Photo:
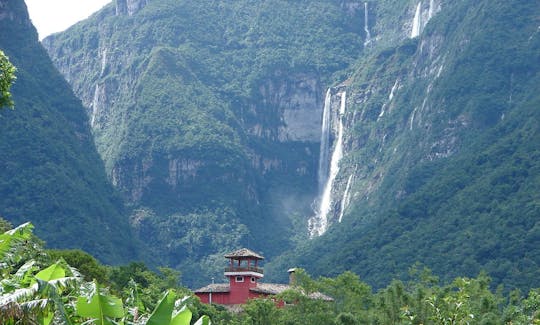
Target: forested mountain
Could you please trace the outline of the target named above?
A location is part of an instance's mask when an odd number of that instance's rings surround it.
[[[267,274],[277,276],[292,265],[304,267],[312,274],[334,275],[351,269],[371,284],[380,287],[396,276],[403,276],[411,265],[420,261],[447,280],[459,275],[475,276],[485,268],[495,282],[523,288],[539,285],[540,176],[539,171],[539,22],[540,4],[536,1],[441,0],[305,1],[117,0],[82,23],[43,41],[51,58],[84,103],[107,175],[132,208],[131,225],[152,250],[150,261],[181,268],[187,278],[194,274],[205,283],[221,260],[221,254],[232,247],[248,246],[271,258]]]
[[[137,250],[130,232],[121,199],[107,180],[102,161],[97,153],[84,109],[80,101],[73,93],[69,85],[55,68],[43,47],[39,44],[37,34],[29,19],[24,0],[0,0],[0,47],[17,69],[17,79],[11,90],[16,109],[3,108],[0,112],[0,210],[0,214],[14,224],[31,221],[37,225],[36,233],[52,247],[79,248],[89,251],[108,263],[124,262],[136,258]]]
[[[141,238],[150,244],[159,263],[175,266],[190,274],[211,270],[221,273],[222,254],[240,246],[248,246],[272,257],[292,246],[294,236],[307,237],[305,216],[311,213],[310,206],[316,194],[316,179],[322,106],[325,88],[332,83],[332,73],[345,68],[363,51],[362,29],[358,22],[363,15],[354,2],[348,8],[331,1],[165,1],[141,1],[115,2],[93,16],[63,33],[47,38],[44,43],[55,63],[87,107],[98,149],[104,160],[109,177],[133,208],[132,223]],[[201,270],[194,270],[201,262],[206,266]]]
[[[448,281],[459,274],[473,276],[484,269],[494,278],[494,284],[504,283],[508,287],[528,288],[540,284],[540,236],[540,145],[540,29],[538,19],[540,3],[524,1],[442,1],[437,14],[424,3],[418,4],[413,24],[419,19],[418,35],[391,47],[375,51],[360,59],[347,87],[346,111],[341,122],[346,126],[343,138],[344,156],[332,190],[334,200],[327,217],[331,227],[325,235],[301,247],[278,263],[281,267],[294,261],[318,274],[337,274],[345,270],[352,270],[374,285],[384,285],[394,276],[404,277],[413,262],[422,262]]]

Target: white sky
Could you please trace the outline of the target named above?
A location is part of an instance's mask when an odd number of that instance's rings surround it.
[[[27,6],[29,11],[30,17],[39,34],[40,40],[53,33],[65,30],[77,22],[86,18],[113,0],[25,0]]]

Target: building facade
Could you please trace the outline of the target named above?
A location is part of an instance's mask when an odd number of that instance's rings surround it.
[[[264,276],[263,269],[259,266],[264,257],[246,248],[243,248],[225,255],[225,258],[229,259],[229,265],[225,268],[224,275],[228,279],[228,283],[213,283],[193,291],[203,303],[209,304],[232,305],[240,305],[244,304],[250,299],[268,297],[278,294],[286,290],[293,288],[290,284],[276,284],[259,282]],[[332,298],[319,294],[321,296],[316,299],[323,299],[327,300]],[[289,274],[293,273],[295,269],[289,269]],[[277,301],[276,304],[283,305],[283,302]]]

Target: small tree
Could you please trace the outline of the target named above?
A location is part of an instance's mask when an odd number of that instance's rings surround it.
[[[7,107],[13,108],[14,104],[11,98],[10,88],[16,78],[15,75],[16,69],[1,49],[0,52],[0,108]]]

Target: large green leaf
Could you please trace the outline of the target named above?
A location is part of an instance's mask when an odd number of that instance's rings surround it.
[[[172,319],[170,323],[170,325],[189,325],[192,317],[192,313],[185,305]]]
[[[34,276],[39,279],[47,282],[65,277],[66,272],[63,266],[62,267],[58,261],[57,263],[53,264],[45,269],[39,272]]]
[[[211,321],[209,317],[210,316],[204,315],[193,325],[211,325]]]
[[[168,290],[164,295],[152,313],[146,324],[147,325],[169,325],[171,322],[172,315],[175,303],[175,295],[173,291]]]
[[[120,318],[124,316],[124,311],[121,299],[109,295],[105,295],[100,292],[98,283],[95,283],[95,291],[89,300],[87,297],[80,296],[77,301],[76,308],[78,315],[85,317],[94,319],[94,324],[101,325],[114,324],[109,318]]]
[[[33,225],[28,222],[19,226],[0,235],[0,262],[4,259],[6,253],[12,249],[13,242],[18,241],[31,239],[30,238],[32,234]]]

